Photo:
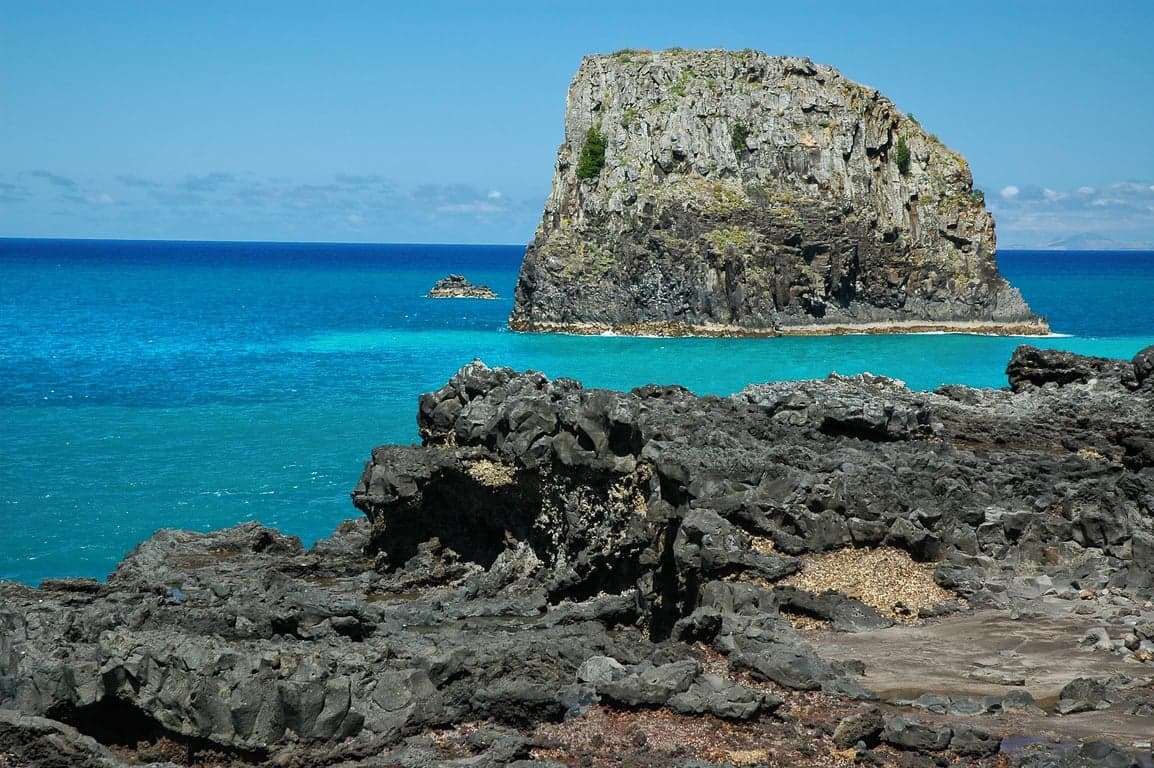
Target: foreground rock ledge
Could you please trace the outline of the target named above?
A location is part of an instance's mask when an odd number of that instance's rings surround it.
[[[997,271],[995,225],[965,161],[874,89],[848,80],[833,68],[795,57],[774,57],[752,51],[626,51],[584,59],[568,91],[564,140],[558,151],[551,193],[519,274],[509,326],[519,331],[572,332],[599,326],[620,334],[647,333],[659,325],[662,335],[753,335],[852,332],[861,328],[900,333],[908,324],[946,331],[977,325],[983,333],[1045,335],[1048,329]]]
[[[208,534],[164,530],[135,549],[105,582],[56,579],[37,588],[0,584],[0,759],[7,765],[120,766],[124,764],[346,766],[852,764],[856,760],[913,766],[939,759],[973,765],[1126,765],[1139,756],[1154,712],[1153,655],[1154,347],[1125,362],[1021,347],[1009,364],[1010,391],[950,387],[918,394],[891,380],[867,376],[752,386],[730,398],[697,397],[682,388],[650,386],[622,394],[473,363],[420,402],[422,447],[377,447],[353,495],[367,519],[349,523],[312,549],[255,523]],[[904,573],[932,574],[935,583],[902,592]],[[823,589],[819,560],[842,563]]]

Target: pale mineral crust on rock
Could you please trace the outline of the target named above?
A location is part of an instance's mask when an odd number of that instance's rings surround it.
[[[994,222],[964,160],[878,92],[808,59],[743,52],[666,50],[585,57],[568,93],[565,133],[544,215],[522,265],[509,325],[515,330],[673,335],[771,335],[779,333],[913,332],[935,330],[987,333],[1042,334],[1049,330],[997,271]],[[603,166],[581,162],[590,135],[604,137]]]

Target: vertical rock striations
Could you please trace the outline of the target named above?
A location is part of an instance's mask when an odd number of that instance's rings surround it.
[[[804,59],[743,52],[669,50],[585,57],[568,93],[565,142],[560,146],[551,195],[520,272],[510,326],[515,330],[733,335],[946,329],[1010,333],[1045,333],[1048,329],[996,270],[994,223],[964,161],[875,90],[847,80],[835,70]]]

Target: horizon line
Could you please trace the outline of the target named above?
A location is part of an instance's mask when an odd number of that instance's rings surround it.
[[[28,236],[0,235],[0,241],[28,240],[39,241],[104,242],[130,242],[228,244],[281,245],[341,245],[364,246],[395,245],[412,245],[446,247],[461,246],[474,246],[527,247],[529,243],[501,242],[445,242],[423,241],[352,241],[330,240],[283,240],[237,239],[168,238],[96,237],[46,236]]]

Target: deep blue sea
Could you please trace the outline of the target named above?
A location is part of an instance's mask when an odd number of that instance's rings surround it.
[[[128,550],[162,526],[206,530],[255,519],[301,537],[307,545],[357,513],[348,498],[373,445],[414,441],[417,395],[442,384],[471,359],[576,378],[591,386],[627,388],[653,382],[682,384],[700,393],[729,394],[752,382],[871,372],[900,378],[917,390],[945,383],[1005,386],[1004,366],[1020,339],[957,335],[867,336],[743,340],[544,336],[511,333],[505,327],[523,246],[348,245],[20,240],[0,240],[0,578],[35,583],[46,577],[106,576]],[[1003,252],[1000,268],[1061,336],[1030,343],[1126,359],[1154,341],[1154,252]],[[428,300],[424,292],[450,271],[498,290],[500,300]]]

